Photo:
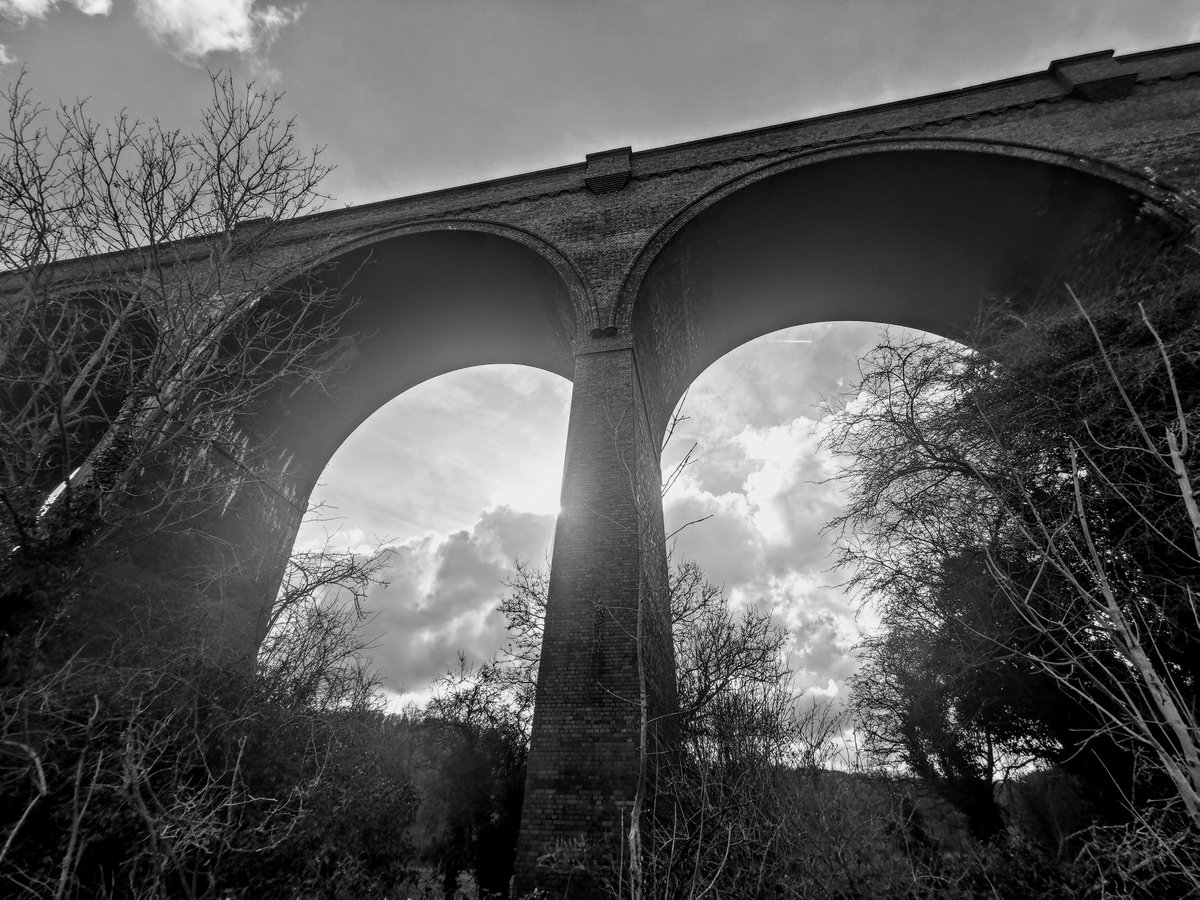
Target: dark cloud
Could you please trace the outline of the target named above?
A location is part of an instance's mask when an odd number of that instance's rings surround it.
[[[479,535],[485,536],[495,543],[506,562],[517,560],[532,563],[535,567],[541,565],[552,549],[551,542],[555,517],[551,515],[520,511],[505,506],[483,512],[475,530]]]
[[[553,532],[554,516],[519,512],[503,506],[483,513],[473,528],[448,535],[427,535],[390,547],[387,565],[379,576],[389,584],[371,591],[366,606],[377,615],[371,629],[380,636],[371,657],[387,688],[397,692],[419,690],[453,666],[460,650],[477,661],[489,657],[505,643],[504,622],[495,609],[505,590],[503,583],[512,571],[513,556],[540,560],[547,552]]]
[[[672,545],[672,555],[679,560],[693,560],[700,563],[711,582],[728,587],[744,584],[756,578],[762,572],[761,540],[746,510],[744,497],[735,491],[719,496],[696,493],[683,494],[684,483],[675,496],[668,498],[664,511],[669,531],[678,529],[690,522],[696,522],[679,532]]]
[[[797,675],[798,686],[802,689],[826,685],[829,680],[842,684],[858,666],[852,650],[859,637],[855,629],[848,628],[845,619],[827,611],[804,610],[790,628],[794,642],[788,659]]]

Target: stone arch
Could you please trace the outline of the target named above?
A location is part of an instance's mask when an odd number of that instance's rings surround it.
[[[824,320],[876,321],[919,328],[952,337],[964,336],[985,297],[1029,297],[1057,277],[1080,269],[1099,246],[1141,235],[1159,239],[1184,224],[1175,192],[1103,161],[1020,144],[954,139],[869,141],[809,152],[757,169],[706,194],[658,231],[630,270],[614,316],[619,328],[632,330],[650,420],[660,430],[687,385],[713,361],[740,344],[780,328]]]

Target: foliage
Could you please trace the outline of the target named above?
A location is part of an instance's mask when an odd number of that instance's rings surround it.
[[[1200,327],[1194,317],[1200,277],[1195,252],[1155,248],[1108,282],[1077,294],[1068,287],[1033,308],[1005,310],[981,323],[968,348],[943,341],[887,338],[866,361],[858,394],[842,408],[828,444],[846,459],[850,506],[837,523],[843,562],[854,567],[853,582],[878,605],[883,628],[864,648],[864,663],[853,685],[869,750],[885,764],[899,764],[933,781],[969,816],[977,837],[1002,837],[994,784],[1035,765],[1062,765],[1086,783],[1095,814],[1131,836],[1148,821],[1160,844],[1200,825],[1197,685],[1200,633],[1194,590],[1200,570],[1200,522],[1191,488],[1198,404]]]
[[[445,675],[437,685],[439,692],[422,713],[418,734],[424,759],[415,778],[423,801],[413,833],[418,857],[439,871],[446,896],[454,889],[461,871],[469,871],[481,896],[506,896],[513,874],[525,783],[529,739],[519,710],[510,706],[493,689],[497,686],[487,665],[473,669],[462,660],[458,671]]]
[[[236,570],[240,547],[202,546],[203,521],[224,514],[239,491],[272,489],[257,474],[259,448],[243,437],[238,422],[252,404],[280,387],[322,378],[321,352],[339,319],[332,299],[295,274],[295,255],[272,244],[277,223],[317,207],[326,166],[297,147],[294,124],[277,116],[279,97],[214,75],[211,100],[191,134],[121,116],[106,127],[92,121],[83,102],[49,110],[35,103],[23,77],[3,93],[6,111],[0,131],[0,425],[0,894],[17,897],[372,896],[397,882],[417,801],[407,767],[388,750],[398,726],[377,711],[373,677],[365,667],[361,600],[379,561],[319,554],[296,557],[274,605],[234,650],[216,628],[231,607],[258,601],[243,589],[260,575]],[[171,573],[156,579],[140,558],[148,546],[172,555]],[[270,627],[257,665],[247,649]]]
[[[847,459],[851,506],[838,523],[843,560],[856,566],[854,583],[876,601],[884,627],[862,648],[863,666],[854,684],[855,727],[825,709],[774,700],[787,692],[737,692],[746,705],[720,708],[710,743],[689,744],[658,802],[641,896],[938,897],[1143,897],[1196,895],[1197,831],[1191,812],[1196,734],[1195,660],[1200,629],[1193,598],[1200,548],[1190,484],[1196,420],[1199,270],[1193,255],[1157,250],[1105,286],[1020,311],[1008,309],[980,325],[972,350],[942,340],[886,341],[865,364],[861,391],[842,410],[829,442]],[[630,886],[614,880],[613,893],[624,897]]]
[[[4,845],[0,855],[0,878],[13,896],[64,897],[256,896],[290,890],[312,896],[359,897],[395,881],[408,857],[406,829],[416,812],[416,796],[407,768],[386,753],[395,728],[374,706],[373,682],[360,657],[359,616],[345,631],[325,627],[329,612],[316,602],[308,606],[309,619],[297,614],[296,595],[283,592],[277,611],[287,602],[293,617],[274,635],[257,671],[226,666],[199,646],[140,667],[112,658],[78,657],[2,689],[0,788]],[[336,559],[330,573],[345,574]]]

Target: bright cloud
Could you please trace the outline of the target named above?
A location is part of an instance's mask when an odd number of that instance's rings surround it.
[[[503,620],[495,610],[518,557],[536,567],[546,564],[556,518],[565,441],[570,384],[554,374],[519,366],[480,366],[443,375],[410,389],[378,411],[344,443],[325,470],[315,501],[329,501],[302,529],[296,545],[301,550],[316,549],[328,542],[334,548],[368,555],[382,541],[388,554],[385,570],[378,574],[388,585],[371,590],[367,605],[376,614],[371,633],[379,636],[372,657],[391,708],[428,701],[430,681],[454,666],[460,650],[478,662],[490,657],[507,642]]]
[[[837,584],[844,578],[832,570],[831,539],[821,528],[842,509],[838,484],[830,479],[836,462],[820,444],[828,408],[820,401],[838,392],[841,378],[853,383],[856,361],[879,339],[876,326],[842,324],[791,329],[747,344],[717,362],[695,382],[683,408],[689,419],[679,431],[677,455],[697,440],[696,461],[676,483],[667,498],[664,513],[668,530],[704,516],[711,517],[679,534],[676,556],[698,561],[710,579],[727,589],[733,609],[753,607],[770,613],[778,625],[789,633],[788,659],[797,692],[832,697],[858,667],[853,649],[863,634],[855,603]]]
[[[303,8],[303,3],[262,4],[251,0],[134,0],[138,19],[154,38],[185,60],[199,60],[215,53],[258,53],[266,49],[284,28],[298,20]],[[42,19],[59,6],[72,6],[84,14],[94,16],[111,14],[114,0],[0,0],[0,15],[21,25],[32,19]],[[0,66],[12,60],[0,46]]]
[[[330,510],[330,518],[341,517],[347,526],[362,528],[371,537],[402,540],[431,531],[448,534],[474,522],[484,508],[506,506],[533,513],[557,513],[567,426],[570,384],[559,376],[526,367],[492,365],[459,370],[419,384],[380,409],[343,444],[324,471],[315,500],[327,500],[337,510]]]
[[[821,448],[816,421],[803,415],[781,425],[758,429],[747,428],[736,438],[748,461],[756,466],[747,476],[744,488],[754,512],[755,524],[765,539],[773,545],[794,544],[802,531],[818,531],[837,510],[836,488],[827,483],[833,471],[829,464],[829,455]]]
[[[248,53],[264,49],[275,39],[282,28],[296,21],[303,9],[299,4],[279,5],[257,5],[251,0],[136,0],[140,20],[155,37],[185,58],[200,59],[210,54],[222,52]]]
[[[0,14],[21,23],[33,18],[43,18],[55,7],[61,5],[62,0],[0,0]],[[111,12],[112,0],[66,0],[66,5],[72,6],[87,15],[106,15]]]

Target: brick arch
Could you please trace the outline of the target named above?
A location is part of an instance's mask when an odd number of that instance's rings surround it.
[[[265,612],[278,587],[288,554],[311,493],[330,458],[352,432],[386,402],[428,379],[469,366],[502,363],[527,365],[572,378],[577,294],[536,240],[514,240],[511,230],[447,222],[413,225],[362,236],[306,258],[295,277],[307,289],[338,289],[350,307],[317,363],[326,374],[322,381],[282,385],[241,415],[232,445],[253,448],[257,478],[246,481],[223,508],[207,511],[194,530],[229,557],[221,563],[223,571],[245,573],[240,579],[227,578],[223,593],[238,600],[227,612],[244,649],[251,650],[262,638]],[[285,302],[293,284],[283,284],[261,302]]]
[[[328,266],[340,257],[357,252],[368,251],[396,238],[439,232],[474,232],[508,240],[537,254],[558,273],[570,301],[569,305],[580,330],[599,320],[599,308],[592,290],[576,263],[550,242],[530,230],[513,225],[486,220],[459,218],[436,218],[419,220],[377,229],[339,240],[334,245],[304,259],[297,269],[318,270]]]
[[[308,262],[318,286],[336,287],[354,304],[331,353],[341,355],[314,401],[322,404],[321,421],[329,423],[337,444],[379,406],[418,383],[459,368],[492,363],[513,363],[533,366],[570,378],[572,371],[571,342],[576,330],[576,311],[589,305],[587,290],[568,263],[548,245],[525,232],[491,223],[450,221],[416,223],[355,237]]]
[[[673,237],[709,208],[735,193],[759,182],[796,169],[850,157],[901,152],[944,151],[1001,156],[1046,164],[1093,176],[1123,187],[1160,208],[1165,216],[1181,223],[1196,220],[1199,214],[1194,204],[1187,201],[1180,188],[1160,178],[1152,178],[1131,169],[1089,154],[1069,153],[1056,149],[1017,142],[948,137],[913,139],[873,139],[841,143],[834,147],[809,150],[763,166],[729,181],[695,199],[658,229],[641,250],[623,280],[609,325],[625,328],[629,326],[638,292],[650,266]]]
[[[755,170],[704,195],[656,233],[630,269],[614,319],[619,329],[631,331],[652,423],[660,430],[685,387],[713,361],[740,344],[780,328],[824,320],[867,320],[914,327],[954,337],[963,336],[986,298],[1031,296],[1066,273],[1079,270],[1098,246],[1138,236],[1171,233],[1186,223],[1186,206],[1174,190],[1102,161],[1019,144],[940,139],[872,141],[807,153]]]

